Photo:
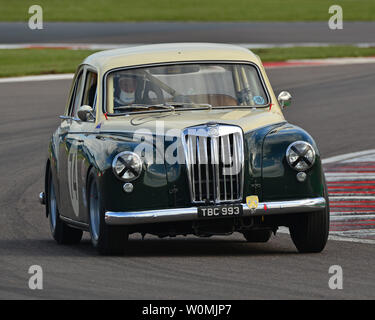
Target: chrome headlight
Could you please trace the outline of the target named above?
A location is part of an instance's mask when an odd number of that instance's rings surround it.
[[[116,155],[112,163],[113,171],[117,178],[121,180],[126,182],[135,180],[141,175],[142,169],[142,161],[140,157],[136,153],[128,151],[120,153]]]
[[[294,169],[298,171],[305,171],[312,167],[315,161],[315,151],[313,147],[308,143],[304,141],[297,141],[289,145],[286,152],[286,158],[290,166]]]

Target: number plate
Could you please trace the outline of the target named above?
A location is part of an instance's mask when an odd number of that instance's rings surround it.
[[[242,205],[223,205],[219,206],[214,206],[198,207],[198,217],[200,218],[231,217],[241,216],[243,214],[243,210]]]

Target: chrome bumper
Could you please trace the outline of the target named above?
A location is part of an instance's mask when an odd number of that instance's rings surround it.
[[[198,220],[198,207],[190,207],[188,208],[165,209],[157,210],[142,211],[118,212],[107,211],[105,214],[105,222],[109,225],[129,225],[153,223]],[[321,197],[313,198],[296,200],[265,202],[260,203],[255,211],[251,211],[246,204],[242,204],[243,208],[243,217],[262,216],[285,214],[312,212],[322,210],[326,207],[326,203],[325,198]]]

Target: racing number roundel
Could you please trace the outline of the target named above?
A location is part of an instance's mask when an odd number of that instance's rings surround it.
[[[79,212],[79,204],[78,183],[78,179],[77,150],[77,146],[74,144],[72,144],[69,152],[68,161],[68,181],[69,191],[71,202],[73,209],[74,213],[78,218]]]

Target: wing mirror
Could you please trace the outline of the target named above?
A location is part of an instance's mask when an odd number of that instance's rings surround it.
[[[78,118],[82,121],[87,121],[95,119],[95,115],[93,113],[93,108],[87,105],[84,105],[78,108],[77,114]]]
[[[291,104],[292,98],[291,94],[287,91],[283,91],[279,94],[278,99],[279,105],[280,105],[283,110],[285,107],[289,107]]]

